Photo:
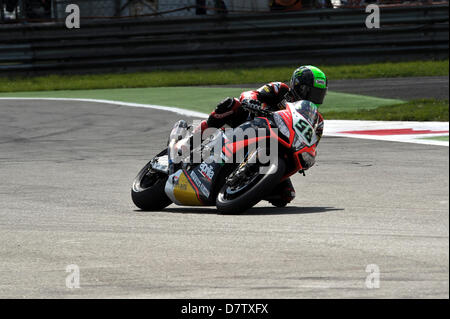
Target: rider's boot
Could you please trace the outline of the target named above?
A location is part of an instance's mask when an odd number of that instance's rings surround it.
[[[290,179],[289,178],[277,185],[272,194],[265,198],[263,199],[268,201],[273,205],[277,207],[284,207],[293,200],[294,200],[295,196],[296,195],[295,190]]]

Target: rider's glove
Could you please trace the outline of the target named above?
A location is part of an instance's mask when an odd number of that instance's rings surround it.
[[[248,109],[254,110],[257,111],[262,110],[262,104],[260,101],[252,99],[243,99],[241,103],[244,106]]]

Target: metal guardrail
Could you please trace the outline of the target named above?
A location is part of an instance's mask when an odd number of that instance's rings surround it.
[[[0,25],[0,75],[55,73],[81,73],[127,71],[184,68],[203,68],[320,63],[356,63],[370,61],[402,60],[430,58],[448,58],[448,5],[439,6],[400,8],[382,8],[381,13],[381,29],[367,29],[365,25],[366,14],[364,10],[346,9],[323,10],[288,13],[276,13],[257,15],[237,15],[220,19],[209,17],[196,17],[185,19],[130,19],[91,21],[83,23],[80,29],[66,29],[62,23],[51,23],[20,25]]]

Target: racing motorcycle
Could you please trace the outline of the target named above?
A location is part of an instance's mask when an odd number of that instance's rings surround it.
[[[196,148],[191,147],[189,156],[176,164],[173,160],[174,145],[184,138],[189,128],[186,122],[181,120],[174,127],[170,135],[168,146],[145,165],[134,180],[131,191],[134,204],[139,208],[146,211],[161,210],[173,203],[182,206],[216,206],[219,213],[226,214],[236,214],[244,212],[269,196],[279,183],[298,172],[302,173],[307,168],[313,165],[315,159],[317,138],[314,125],[318,116],[317,109],[304,108],[301,101],[287,104],[284,110],[272,112],[247,105],[242,106],[253,114],[252,119],[233,129],[254,129],[264,133],[255,138],[244,136],[238,139],[221,129],[207,138]],[[216,149],[219,144],[219,155],[196,163],[192,161],[192,155],[207,150]],[[277,152],[276,159],[268,162],[260,160],[261,155],[273,151],[275,146]],[[233,160],[238,152],[245,155],[240,162]],[[282,207],[288,203],[273,204]]]

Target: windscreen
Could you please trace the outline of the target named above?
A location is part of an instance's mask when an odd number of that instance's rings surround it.
[[[318,111],[317,107],[314,103],[307,101],[299,101],[293,104],[297,112],[299,113],[314,127],[317,121],[318,117]]]

